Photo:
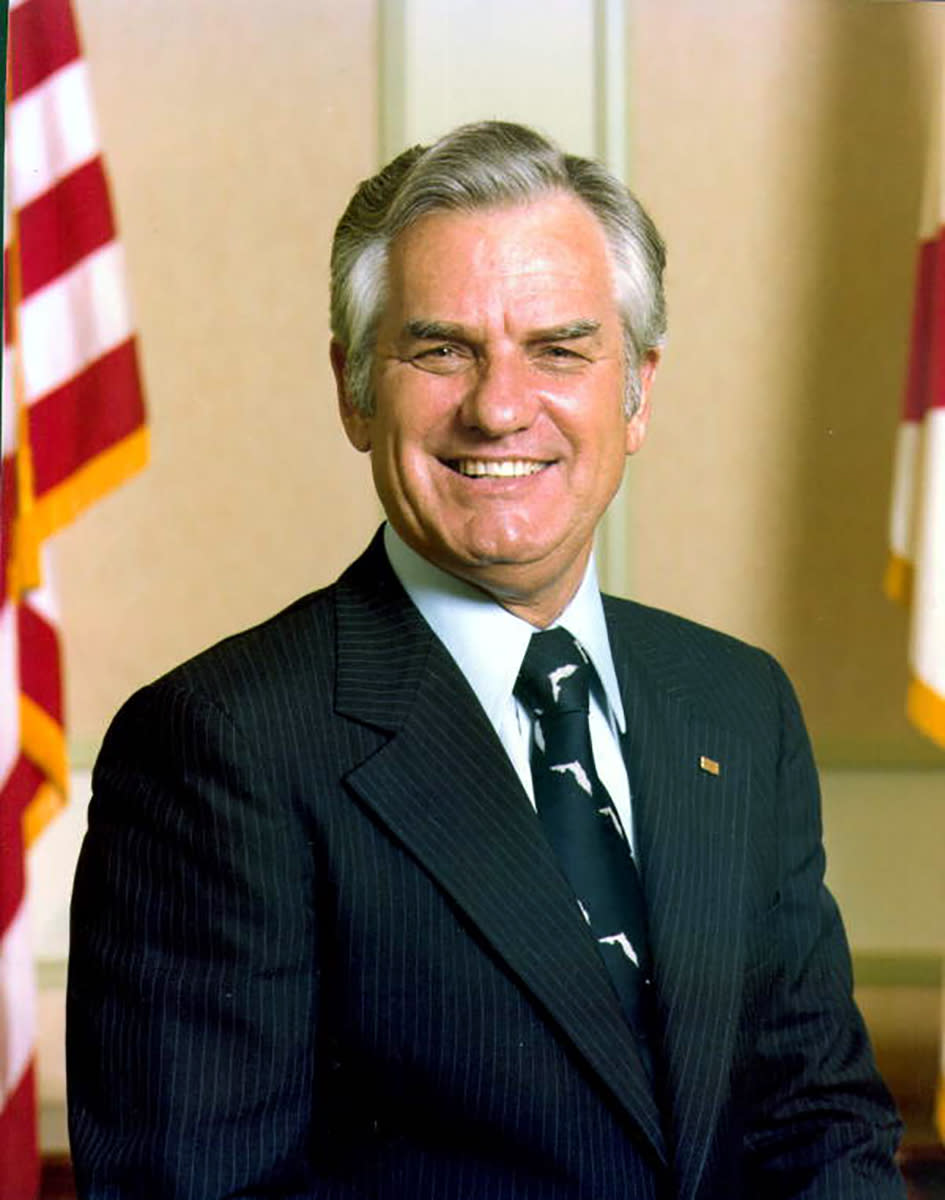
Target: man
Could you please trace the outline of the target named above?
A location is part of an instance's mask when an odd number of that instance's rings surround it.
[[[74,896],[69,1025],[71,1135],[81,1195],[96,1197],[715,1198],[903,1196],[892,1158],[899,1129],[850,996],[849,958],[836,908],[823,887],[816,776],[796,702],[780,669],[761,652],[672,616],[598,594],[591,541],[630,455],[644,441],[663,326],[661,241],[644,211],[608,172],[517,126],[486,122],[406,153],[358,190],[336,232],[332,285],[333,357],[343,424],[355,448],[368,454],[389,525],[337,583],[189,662],[130,699],[103,746]]]

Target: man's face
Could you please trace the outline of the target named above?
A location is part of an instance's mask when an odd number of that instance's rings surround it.
[[[510,609],[540,625],[552,621],[567,603],[583,575],[596,525],[619,485],[625,458],[642,444],[648,417],[648,393],[655,361],[643,364],[641,409],[628,421],[625,417],[623,340],[608,249],[599,223],[581,202],[562,194],[521,206],[470,213],[442,213],[422,218],[395,239],[390,252],[388,301],[379,326],[373,378],[375,409],[370,417],[355,412],[342,396],[342,417],[351,443],[371,455],[375,485],[389,520],[404,541],[428,560],[484,589]],[[343,366],[343,353],[334,347],[336,374]]]

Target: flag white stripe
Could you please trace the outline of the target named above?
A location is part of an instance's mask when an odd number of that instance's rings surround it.
[[[14,102],[7,112],[8,134],[7,154],[9,159],[11,204],[16,208],[20,208],[50,189],[63,177],[99,154],[100,141],[91,101],[91,94],[87,68],[83,60],[77,60],[47,78],[43,83]]]
[[[902,421],[897,431],[894,460],[892,496],[889,523],[890,550],[898,557],[911,562],[914,557],[914,537],[917,457],[920,445],[920,427],[916,421]]]
[[[19,1084],[31,1061],[36,1034],[36,992],[25,896],[0,942],[0,1108],[4,1105]]]
[[[91,362],[128,339],[134,331],[133,316],[125,284],[125,265],[122,247],[115,240],[92,254],[23,303],[20,309],[20,328],[26,401],[32,402],[76,376]]]
[[[917,483],[921,498],[917,518],[915,553],[915,573],[912,608],[911,662],[914,675],[945,700],[945,408],[935,407],[927,412],[922,423],[922,461]]]
[[[2,368],[2,396],[0,396],[0,452],[5,459],[14,452],[17,442],[16,406],[13,385],[14,350],[9,346],[4,344]]]
[[[4,784],[19,755],[20,724],[19,719],[19,674],[17,636],[16,607],[8,600],[0,608],[0,706],[2,718],[0,722],[0,788]]]
[[[12,235],[11,210],[8,202],[3,202],[3,245],[5,255],[11,243]],[[8,142],[5,142],[4,165],[4,194],[8,197],[10,193],[10,166],[7,152]]]

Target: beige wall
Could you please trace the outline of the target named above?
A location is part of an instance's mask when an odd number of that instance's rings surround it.
[[[77,761],[88,762],[114,709],[133,688],[227,633],[258,620],[315,586],[330,581],[368,538],[377,514],[363,460],[348,449],[339,430],[327,361],[327,255],[331,229],[355,183],[376,165],[376,20],[373,0],[133,0],[78,0],[77,13],[83,31],[139,322],[153,443],[153,463],[143,474],[98,505],[58,539],[61,589],[68,649],[68,702]]]

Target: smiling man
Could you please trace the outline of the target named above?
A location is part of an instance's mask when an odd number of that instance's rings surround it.
[[[893,1161],[899,1127],[851,996],[849,957],[837,909],[824,887],[816,771],[791,687],[768,655],[682,619],[599,594],[593,565],[593,535],[645,433],[664,326],[661,238],[633,196],[598,164],[564,154],[533,130],[489,121],[406,152],[358,189],[337,229],[332,260],[332,350],[342,423],[355,449],[368,454],[388,523],[338,582],[190,661],[135,695],[114,720],[95,771],[93,804],[75,886],[69,992],[70,1122],[80,1195],[91,1197],[342,1197],[517,1200],[617,1198],[888,1200],[904,1195]]]
[[[387,298],[377,331],[371,407],[352,405],[344,385],[345,347],[336,341],[333,356],[341,382],[342,418],[354,446],[371,454],[375,485],[393,529],[417,554],[488,592],[509,610],[541,627],[552,623],[573,596],[586,570],[595,528],[620,483],[626,455],[639,448],[645,433],[656,346],[647,347],[642,366],[627,364],[610,250],[601,223],[577,196],[552,192],[526,205],[429,214],[409,226],[392,241],[388,263]],[[628,368],[642,375],[641,397],[627,414],[622,385]]]

